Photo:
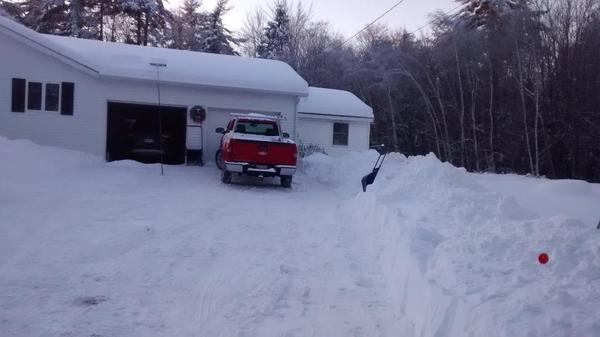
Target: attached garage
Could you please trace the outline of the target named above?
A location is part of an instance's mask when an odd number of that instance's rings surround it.
[[[108,161],[129,159],[147,163],[159,163],[162,158],[165,164],[185,164],[186,152],[186,108],[170,106],[160,106],[160,113],[157,105],[149,105],[109,102],[107,106],[107,150],[106,157]],[[159,136],[161,127],[163,146],[160,146]]]

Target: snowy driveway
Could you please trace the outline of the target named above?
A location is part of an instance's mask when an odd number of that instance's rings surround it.
[[[2,233],[6,233],[0,249],[0,330],[4,336],[380,336],[383,321],[394,320],[375,276],[365,267],[376,263],[366,263],[350,227],[345,227],[337,213],[340,195],[317,183],[301,177],[293,190],[267,186],[221,185],[216,168],[168,167],[166,177],[160,177],[156,167],[125,163],[59,167],[16,174],[24,180],[3,186],[0,213]]]
[[[519,336],[535,337],[600,336],[600,237],[594,220],[599,218],[600,185],[576,181],[555,181],[514,176],[474,175],[441,162],[432,155],[408,158],[393,154],[368,194],[360,192],[359,177],[371,169],[376,153],[340,157],[312,156],[303,162],[292,190],[276,186],[222,185],[215,167],[168,167],[163,178],[158,167],[126,162],[105,164],[101,159],[74,152],[37,146],[25,141],[0,139],[0,162],[0,337],[232,336],[342,336],[404,336],[408,337]],[[550,262],[542,267],[536,259],[541,250],[550,254]]]

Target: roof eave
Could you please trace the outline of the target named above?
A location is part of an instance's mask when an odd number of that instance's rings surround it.
[[[315,112],[298,111],[299,117],[303,117],[319,119],[340,120],[349,120],[365,122],[367,121],[372,122],[374,121],[374,117],[362,116],[342,115],[336,114],[314,113]]]
[[[229,86],[208,84],[187,82],[168,80],[160,80],[161,85],[162,84],[185,86],[205,88],[212,89],[254,93],[259,93],[277,95],[282,95],[296,97],[308,97],[308,91],[302,92],[291,90],[276,90],[265,88],[256,88]],[[146,78],[101,72],[100,77],[108,79],[123,79],[144,82],[151,82],[155,83],[157,79],[150,78]]]

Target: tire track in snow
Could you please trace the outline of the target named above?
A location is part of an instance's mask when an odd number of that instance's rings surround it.
[[[293,261],[302,261],[292,273],[291,286],[284,300],[287,305],[279,309],[278,314],[268,318],[263,322],[255,335],[266,336],[377,336],[384,335],[380,328],[384,320],[394,315],[393,311],[388,308],[381,284],[367,284],[365,275],[372,273],[378,276],[377,260],[369,261],[355,257],[365,252],[359,250],[358,240],[348,227],[336,209],[329,206],[315,205],[313,211],[305,216],[295,247]],[[367,270],[356,266],[365,263],[374,267]]]
[[[285,209],[275,214],[270,214],[270,220],[265,223],[240,223],[231,218],[229,224],[216,224],[224,226],[211,237],[211,241],[220,243],[218,248],[211,247],[213,257],[205,277],[194,292],[198,302],[197,316],[192,315],[190,319],[196,321],[186,333],[202,331],[203,336],[242,336],[251,333],[252,329],[266,316],[270,316],[277,305],[277,301],[285,291],[288,277],[280,273],[282,266],[287,264],[285,257],[289,255],[288,245],[282,244],[288,241],[294,236],[292,230],[294,226],[280,226],[287,218]],[[243,213],[248,218],[262,218],[262,209],[250,208],[246,209],[244,205],[237,203],[222,213],[234,212]],[[265,202],[274,202],[269,196]],[[272,244],[271,248],[265,245]]]

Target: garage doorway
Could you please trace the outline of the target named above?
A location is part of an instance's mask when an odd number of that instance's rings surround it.
[[[109,102],[107,108],[107,152],[106,157],[107,161],[130,159],[145,163],[159,163],[161,156],[159,129],[158,105],[151,105],[120,103]],[[179,165],[185,163],[186,125],[186,108],[161,105],[163,151],[163,159],[165,164]]]

